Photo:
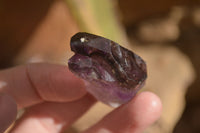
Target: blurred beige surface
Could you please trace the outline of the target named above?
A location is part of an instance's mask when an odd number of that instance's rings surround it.
[[[179,28],[182,17],[182,10],[176,10],[177,15],[167,11],[170,7],[172,1],[165,5],[166,1],[160,4],[161,6],[153,5],[153,7],[157,7],[160,9],[149,7],[149,8],[145,8],[144,13],[140,12],[143,8],[143,6],[138,6],[137,12],[134,11],[136,17],[132,16],[130,18],[125,16],[130,14],[124,13],[124,20],[128,22],[129,26],[137,21],[138,30],[130,29],[129,36],[130,43],[122,44],[131,49],[146,60],[148,68],[148,79],[145,87],[142,91],[146,90],[155,92],[161,99],[163,103],[163,112],[161,118],[153,126],[146,130],[147,133],[168,133],[172,132],[184,109],[185,105],[185,96],[187,88],[192,82],[194,80],[195,74],[192,64],[189,58],[174,45],[175,41],[179,40],[183,33]],[[9,29],[10,33],[6,37],[10,37],[10,41],[5,41],[1,37],[0,42],[7,44],[5,49],[9,48],[11,49],[4,53],[11,53],[6,57],[14,58],[14,61],[9,61],[8,65],[23,64],[29,62],[49,62],[53,63],[66,64],[68,59],[71,55],[69,44],[70,37],[75,33],[79,31],[80,29],[70,10],[64,1],[58,0],[53,0],[51,1],[45,0],[49,4],[45,6],[45,2],[38,7],[38,10],[44,11],[45,16],[39,16],[39,18],[36,25],[31,25],[29,20],[33,19],[29,15],[33,16],[39,12],[34,10],[27,15],[17,23],[24,22],[28,24],[13,26],[18,28]],[[83,130],[87,128],[98,121],[109,112],[113,109],[101,103],[98,103],[84,116],[80,120],[76,122],[70,130],[70,132],[75,132]],[[154,13],[155,12],[165,17],[155,17],[142,21],[138,18],[149,18],[148,13]],[[1,23],[1,27],[8,27],[12,25],[12,22],[8,23]],[[5,20],[9,21],[12,16],[21,15],[19,11],[19,14],[10,14]],[[32,2],[35,7],[41,3],[37,0]],[[186,28],[190,29],[191,27],[187,25],[189,23],[183,23]],[[127,37],[123,28],[122,30],[122,36]],[[120,28],[124,27],[118,19],[117,18]],[[15,31],[19,30],[18,34],[10,34]],[[130,8],[129,9],[137,5],[129,4]],[[198,24],[198,15],[196,15],[195,19]],[[21,0],[18,4],[19,5],[26,1]],[[154,10],[156,11],[148,12],[148,9]],[[0,59],[5,62],[5,57]],[[127,3],[120,1],[122,5]],[[8,11],[10,8],[15,9],[13,7],[9,7]],[[124,26],[128,26],[126,22]],[[32,28],[26,28],[26,26]]]

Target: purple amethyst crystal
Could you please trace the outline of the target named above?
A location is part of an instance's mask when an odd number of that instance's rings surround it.
[[[108,39],[95,35],[87,33],[81,32],[74,35],[71,39],[71,50],[76,54],[70,58],[68,62],[69,69],[76,75],[84,80],[86,85],[87,91],[91,93],[95,97],[99,100],[107,104],[115,107],[125,103],[132,99],[136,93],[144,84],[145,80],[147,76],[146,65],[145,63],[139,56],[127,49],[122,47],[118,44]]]

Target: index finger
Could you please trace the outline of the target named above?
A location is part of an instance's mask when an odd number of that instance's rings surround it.
[[[75,76],[68,70],[67,66],[58,65],[52,64],[40,63],[36,63],[34,64],[30,64],[16,67],[5,70],[0,71],[0,92],[2,92],[6,93],[10,95],[15,99],[19,109],[20,108],[29,106],[45,101],[50,101],[61,102],[72,101],[81,98],[84,94],[85,96],[86,92],[83,81]]]

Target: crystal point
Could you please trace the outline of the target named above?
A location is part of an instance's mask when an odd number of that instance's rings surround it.
[[[85,81],[87,91],[91,93],[95,97],[99,100],[111,106],[115,106],[123,104],[127,102],[133,98],[136,93],[144,84],[147,74],[146,65],[142,58],[137,55],[131,51],[121,46],[117,43],[105,38],[95,35],[83,32],[79,32],[72,37],[70,45],[72,51],[76,54],[69,59],[68,64],[70,70],[76,75],[81,78]]]

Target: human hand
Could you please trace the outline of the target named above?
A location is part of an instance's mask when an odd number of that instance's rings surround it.
[[[59,133],[66,129],[89,109],[96,101],[93,97],[88,94],[85,89],[82,80],[76,77],[70,72],[66,66],[47,64],[30,64],[25,66],[20,66],[5,70],[0,71],[0,133],[2,133],[14,120],[19,109],[26,108],[26,112],[24,114],[16,123],[14,127],[11,131],[13,133]],[[83,133],[130,133],[128,132],[136,133],[141,132],[152,123],[159,118],[162,106],[159,98],[151,92],[142,92],[128,103],[116,109],[107,115],[99,122],[85,131]]]

